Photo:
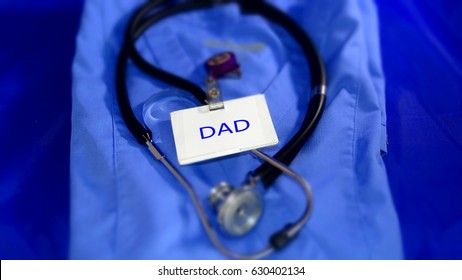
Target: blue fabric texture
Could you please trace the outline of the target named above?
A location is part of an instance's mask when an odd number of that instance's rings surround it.
[[[114,80],[115,62],[122,40],[125,25],[134,10],[143,1],[89,0],[85,5],[73,68],[73,88],[71,158],[71,218],[70,257],[77,259],[216,259],[225,258],[209,242],[190,199],[179,183],[130,134],[121,117],[115,96]],[[282,251],[269,256],[276,259],[397,259],[402,257],[399,225],[390,194],[385,168],[381,155],[386,152],[386,129],[384,80],[381,68],[377,16],[372,1],[281,1],[271,1],[288,13],[303,26],[315,42],[326,64],[329,84],[326,110],[313,136],[290,166],[309,181],[313,188],[315,203],[312,217],[297,239]],[[172,17],[151,28],[139,41],[138,48],[147,59],[167,70],[200,84],[206,79],[202,63],[217,52],[228,50],[235,52],[242,67],[243,76],[239,79],[220,81],[225,100],[261,93],[265,94],[280,142],[279,146],[263,149],[272,155],[291,137],[301,124],[309,98],[309,71],[300,49],[285,31],[257,16],[242,16],[236,6],[228,5]],[[172,161],[177,162],[167,109],[189,105],[182,93],[145,75],[132,65],[126,75],[132,105],[139,120],[146,119],[153,131],[155,141]],[[265,210],[260,224],[247,236],[238,239],[222,236],[223,243],[236,251],[247,252],[264,247],[270,234],[299,216],[306,202],[297,186],[287,178],[281,177],[265,195]],[[224,179],[236,186],[241,183],[247,172],[257,167],[261,163],[247,153],[179,168],[194,186],[204,205],[210,188]],[[159,108],[149,105],[154,99]],[[157,121],[149,121],[154,116]]]

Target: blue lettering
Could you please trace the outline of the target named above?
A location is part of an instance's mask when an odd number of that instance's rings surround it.
[[[236,133],[242,132],[246,130],[250,127],[250,122],[244,119],[239,119],[241,120],[236,120],[232,123],[234,123],[234,132],[233,132],[232,128],[225,123],[221,123],[220,128],[219,127],[217,136],[221,136],[223,133],[227,132],[231,134]],[[201,139],[206,139],[215,136],[216,130],[214,127],[210,126],[206,126],[198,128],[200,129]]]
[[[241,132],[246,130],[250,127],[250,123],[246,120],[242,119],[243,120],[238,120],[234,121],[234,125],[235,131],[236,133]],[[239,122],[244,123],[245,123],[245,127],[243,128],[239,129],[238,123],[241,123]]]
[[[215,132],[215,129],[212,127],[210,126],[200,127],[201,139],[211,138],[210,137],[214,136]],[[210,134],[207,136],[204,135],[204,129],[208,129],[211,130],[211,134]]]
[[[231,133],[232,134],[233,132],[228,126],[226,123],[222,123],[222,124],[219,131],[218,135],[219,137],[222,133],[227,131]]]

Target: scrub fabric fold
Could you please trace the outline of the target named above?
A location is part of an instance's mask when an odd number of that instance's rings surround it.
[[[331,0],[295,1],[271,1],[293,17],[308,33],[315,43],[327,67],[328,88],[325,112],[314,134],[290,166],[312,185],[314,197],[314,213],[297,239],[282,251],[269,255],[270,259],[400,259],[402,255],[399,224],[390,193],[382,156],[386,151],[386,123],[384,99],[384,79],[381,66],[377,15],[373,1],[335,1]],[[71,220],[70,259],[225,259],[212,245],[206,235],[187,192],[160,163],[155,161],[144,146],[138,144],[125,125],[120,115],[115,92],[115,63],[128,19],[143,1],[101,0],[88,0],[84,8],[73,67],[73,100],[71,152]],[[265,94],[280,144],[263,150],[272,155],[294,134],[302,122],[309,98],[309,70],[299,47],[284,30],[256,15],[241,15],[237,5],[227,5],[171,17],[150,28],[138,41],[138,49],[150,62],[200,85],[205,81],[206,73],[202,63],[220,51],[234,51],[244,73],[241,78],[220,80],[220,84],[225,100],[261,93]],[[184,93],[147,76],[130,63],[127,75],[127,83],[132,106],[139,120],[145,120],[153,131],[154,140],[170,160],[178,165],[168,114],[169,109],[193,106]],[[282,175],[264,196],[265,208],[261,223],[247,236],[235,239],[220,234],[222,240],[228,247],[240,252],[249,252],[266,246],[269,235],[299,217],[306,203],[297,184]],[[250,154],[245,154],[179,167],[195,188],[202,202],[206,206],[208,191],[224,179],[237,187],[248,173],[262,163]]]

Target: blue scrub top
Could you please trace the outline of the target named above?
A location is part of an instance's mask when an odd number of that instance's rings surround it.
[[[79,259],[225,259],[211,244],[204,231],[188,194],[166,169],[130,134],[120,115],[115,92],[115,63],[122,41],[124,29],[130,16],[143,1],[103,0],[89,0],[85,5],[73,67],[73,97],[71,155],[71,219],[70,258]],[[296,240],[283,250],[268,256],[275,259],[402,259],[399,224],[391,198],[382,154],[386,153],[386,123],[384,97],[384,80],[380,58],[377,15],[372,1],[271,1],[293,17],[311,36],[326,64],[328,76],[327,104],[323,117],[311,138],[290,166],[312,184],[315,201],[313,215]],[[280,144],[262,150],[273,155],[298,129],[305,114],[310,93],[309,71],[301,50],[285,31],[258,16],[243,16],[234,4],[171,17],[152,27],[138,40],[138,49],[150,62],[200,85],[205,81],[204,61],[220,51],[234,51],[244,73],[240,79],[228,79],[219,81],[225,100],[261,93],[265,94]],[[127,83],[132,106],[139,120],[145,120],[153,131],[155,141],[169,158],[176,163],[176,156],[167,109],[191,106],[184,94],[147,76],[131,64],[127,74]],[[242,238],[220,237],[226,245],[236,251],[249,252],[266,246],[269,234],[299,217],[306,203],[297,185],[291,180],[281,176],[264,196],[265,208],[261,221],[254,231]],[[179,168],[192,183],[204,206],[211,187],[225,180],[238,187],[248,172],[261,163],[248,153]],[[154,101],[159,107],[148,107]]]

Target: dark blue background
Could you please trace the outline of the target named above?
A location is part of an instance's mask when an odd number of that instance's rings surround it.
[[[385,158],[394,199],[401,223],[406,259],[462,259],[462,50],[462,34],[460,30],[462,18],[462,2],[455,0],[436,1],[376,0],[379,10],[382,54],[387,86],[386,90],[389,139],[389,153]],[[69,156],[71,97],[71,67],[77,33],[83,4],[81,0],[47,0],[37,1],[3,1],[0,6],[0,145],[0,259],[67,259],[69,224]]]
[[[379,0],[379,8],[382,55],[386,79],[386,94],[389,141],[389,155],[385,157],[392,192],[400,220],[406,258],[416,259],[462,259],[462,56],[462,2],[445,0],[441,1],[422,0],[417,1]]]

